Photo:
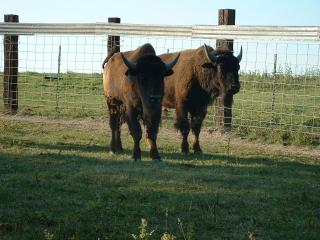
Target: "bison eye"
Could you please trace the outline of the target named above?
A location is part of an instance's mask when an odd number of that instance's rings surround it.
[[[214,68],[214,65],[212,63],[206,63],[202,65],[202,68],[212,68],[210,69]]]

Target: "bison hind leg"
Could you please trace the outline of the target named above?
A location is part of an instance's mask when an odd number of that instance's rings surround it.
[[[201,154],[202,152],[200,145],[199,138],[203,121],[206,115],[206,108],[199,108],[195,111],[191,112],[191,128],[194,135],[194,141],[192,147],[194,151],[195,154]]]
[[[188,120],[181,121],[177,120],[175,121],[174,127],[178,130],[179,130],[182,136],[181,151],[182,153],[187,154],[189,153],[189,148],[188,137],[190,130],[190,128]]]

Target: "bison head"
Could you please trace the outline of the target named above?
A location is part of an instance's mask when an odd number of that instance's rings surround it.
[[[207,58],[212,64],[215,71],[214,72],[217,87],[214,88],[213,95],[217,95],[217,91],[219,92],[218,94],[234,94],[240,91],[239,72],[240,66],[239,64],[242,58],[242,45],[238,57],[233,56],[232,52],[215,52],[211,49],[204,43],[204,51]]]
[[[153,115],[157,115],[161,114],[161,106],[162,100],[164,93],[164,77],[173,74],[172,69],[177,62],[180,54],[170,63],[164,63],[158,56],[152,55],[148,55],[140,57],[136,62],[130,61],[121,53],[121,56],[124,62],[128,69],[125,73],[129,82],[135,83],[137,87],[137,91],[140,96],[141,102],[142,103],[144,119],[148,121]]]

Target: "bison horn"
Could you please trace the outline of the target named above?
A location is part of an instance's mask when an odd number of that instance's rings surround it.
[[[213,51],[209,51],[208,47],[205,43],[204,45],[204,51],[206,55],[206,56],[210,62],[211,61],[213,63],[217,62],[218,56],[217,56],[213,53],[211,52]]]
[[[179,52],[175,59],[171,62],[166,64],[165,65],[167,71],[171,70],[175,65],[177,62],[180,56],[180,54]]]
[[[131,62],[128,60],[127,59],[123,54],[124,53],[120,53],[123,61],[128,68],[130,70],[137,71],[137,63],[135,62]]]
[[[238,54],[237,58],[240,64],[242,57],[242,47],[241,45],[239,56]]]

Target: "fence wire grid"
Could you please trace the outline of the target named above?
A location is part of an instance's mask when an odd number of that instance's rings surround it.
[[[241,91],[234,96],[232,125],[240,134],[249,135],[254,132],[270,137],[270,132],[281,132],[281,138],[292,137],[302,134],[304,139],[310,139],[319,145],[320,133],[320,41],[268,40],[258,39],[234,39],[234,54],[238,55],[241,45],[243,50],[240,72]],[[19,36],[19,58],[18,77],[19,113],[29,115],[72,117],[91,117],[104,116],[106,112],[102,83],[102,63],[107,55],[107,41],[108,35],[78,35],[36,34]],[[208,38],[198,39],[180,37],[132,36],[121,36],[120,41],[121,51],[132,50],[145,43],[151,43],[159,54],[197,48],[205,43],[215,47],[216,39]],[[204,125],[209,128],[214,126],[215,108],[210,105]],[[4,69],[4,42],[0,46],[0,74],[3,75]],[[171,124],[174,117],[173,109],[162,120]],[[4,105],[0,104],[0,111],[4,111]],[[0,81],[3,86],[3,79],[1,75]],[[3,87],[1,92],[3,96]]]

